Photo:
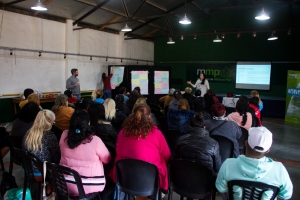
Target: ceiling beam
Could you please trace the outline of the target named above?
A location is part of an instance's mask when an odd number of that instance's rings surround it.
[[[115,17],[106,23],[112,23],[117,21],[121,19],[122,18],[124,17],[120,16],[117,16]],[[101,30],[102,30],[108,26],[109,25],[103,25],[98,29]]]
[[[144,4],[146,1],[147,0],[143,0],[139,7],[138,7],[134,13],[131,17],[131,19],[134,17]]]
[[[201,12],[207,15],[212,16],[210,14],[206,12],[195,2],[191,2],[194,6],[200,10],[201,10]]]
[[[1,7],[2,7],[5,6],[3,7],[7,6],[11,6],[11,5],[25,1],[26,0],[17,0],[7,3],[2,4]]]
[[[47,0],[43,5],[46,7],[54,0]],[[35,17],[39,12],[40,11],[35,11],[34,14]]]
[[[128,9],[124,0],[121,0],[122,2],[123,7],[127,17],[129,20],[130,16],[128,10]]]
[[[143,24],[131,30],[133,31],[125,33],[125,35],[127,35],[132,32],[133,32],[147,25],[160,18],[162,17],[158,17],[154,18],[150,20],[149,20]],[[181,7],[185,5],[186,5],[186,4],[191,2],[191,0],[187,0],[187,2],[184,2],[178,5],[166,12],[163,14],[168,14]]]
[[[147,33],[146,33],[140,37],[146,37],[160,30],[161,29],[155,29],[151,31]]]
[[[108,3],[110,0],[104,0],[104,1],[96,6],[91,10],[78,19],[74,22],[73,21],[73,26],[75,25],[84,19],[88,16],[93,13],[104,5]]]

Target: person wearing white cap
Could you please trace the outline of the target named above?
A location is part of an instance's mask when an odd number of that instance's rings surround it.
[[[219,192],[224,193],[228,192],[227,182],[231,180],[242,180],[255,181],[272,185],[276,186],[280,188],[277,198],[282,199],[290,199],[292,195],[293,191],[293,186],[288,173],[285,167],[279,162],[273,161],[272,159],[265,156],[270,150],[272,143],[272,134],[267,128],[263,127],[254,127],[249,129],[249,137],[247,142],[246,140],[246,155],[241,155],[237,158],[230,158],[225,161],[221,167],[215,184]],[[234,189],[234,200],[241,199],[242,193],[242,189],[238,187]],[[272,191],[265,191],[261,199],[264,200],[269,199],[272,195]]]

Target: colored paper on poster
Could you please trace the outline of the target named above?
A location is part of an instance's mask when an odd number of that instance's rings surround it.
[[[131,81],[132,91],[136,86],[137,88],[137,86],[141,88],[141,94],[145,94],[145,95],[149,94],[148,89],[148,71],[132,71],[131,74]]]
[[[169,88],[169,71],[155,71],[154,74],[155,74],[154,81],[155,94],[168,94]]]
[[[124,71],[124,67],[114,67],[114,72],[112,78],[111,76],[111,81],[110,79],[112,89],[114,89],[123,82]]]

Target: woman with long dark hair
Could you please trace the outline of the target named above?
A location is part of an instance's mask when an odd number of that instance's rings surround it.
[[[209,83],[207,79],[206,80],[204,72],[201,72],[200,75],[199,79],[197,80],[195,84],[192,84],[191,81],[187,81],[187,85],[188,84],[197,89],[198,91],[198,89],[201,90],[201,96],[203,97],[205,93],[206,93],[208,89],[210,89]]]
[[[60,141],[61,156],[60,165],[68,167],[73,169],[77,171],[81,176],[86,176],[81,180],[84,182],[93,182],[99,185],[84,186],[85,193],[87,194],[95,192],[99,192],[103,191],[106,183],[106,180],[104,174],[103,163],[108,163],[111,159],[110,154],[106,147],[100,138],[93,135],[95,130],[89,125],[90,119],[88,113],[82,110],[76,110],[72,116],[70,121],[70,125],[69,130],[65,130],[62,134]],[[78,190],[76,185],[67,183],[70,195],[74,196],[78,196]],[[98,178],[90,178],[96,176]]]
[[[131,112],[128,107],[124,104],[124,101],[125,99],[123,94],[118,94],[117,96],[116,94],[115,100],[117,112],[119,112],[119,111],[124,113],[127,117]]]
[[[104,74],[103,72],[102,77],[103,85],[104,95],[104,99],[109,98],[111,98],[111,92],[112,88],[111,87],[110,80],[113,75],[114,71],[114,65],[113,67],[112,65],[110,74],[108,77],[105,72]]]
[[[234,112],[228,115],[228,120],[236,122],[239,126],[244,128],[248,130],[251,128],[252,122],[252,117],[251,113],[247,112],[248,106],[248,102],[244,101],[240,99],[240,100],[237,101],[236,108],[236,112]]]
[[[126,103],[126,104],[130,110],[132,110],[134,105],[136,101],[139,97],[139,92],[137,90],[133,90],[130,94],[130,96],[127,102]]]

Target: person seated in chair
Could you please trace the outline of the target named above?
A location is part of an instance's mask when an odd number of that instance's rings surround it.
[[[219,135],[227,138],[231,141],[233,142],[234,146],[233,157],[238,157],[239,155],[239,146],[238,139],[242,136],[242,132],[240,128],[235,122],[229,121],[228,120],[226,116],[225,118],[226,112],[226,110],[223,104],[219,103],[217,103],[212,106],[212,109],[213,119],[211,119],[205,120],[206,128],[209,131],[210,135]]]
[[[276,198],[283,199],[291,199],[293,191],[293,186],[288,173],[286,169],[281,162],[277,162],[265,156],[270,150],[272,143],[272,134],[267,128],[263,127],[254,127],[249,129],[249,137],[247,142],[246,140],[246,155],[241,155],[237,158],[230,158],[225,161],[221,167],[215,184],[219,192],[223,193],[227,193],[228,189],[227,182],[231,180],[237,180],[252,181],[259,182],[279,187],[279,192]],[[241,199],[242,188],[236,186],[233,189],[234,195],[234,199]],[[273,192],[268,190],[263,193],[261,200],[269,200]]]
[[[25,99],[23,100],[19,103],[19,107],[22,109],[25,104],[28,103],[28,99],[27,99],[30,94],[34,93],[33,89],[28,88],[24,90],[23,94]]]
[[[205,128],[204,119],[202,113],[197,113],[191,121],[191,127],[187,133],[179,138],[176,145],[175,149],[175,157],[185,159],[196,161],[217,173],[221,166],[221,159],[219,151],[219,146],[218,142],[213,139],[209,137],[209,132]]]
[[[166,95],[160,98],[159,101],[159,102],[163,103],[164,107],[163,108],[163,114],[166,115],[168,114],[166,113],[165,112],[166,107],[168,107],[170,103],[174,98],[173,94],[175,90],[174,88],[170,88],[168,94],[169,95]]]

